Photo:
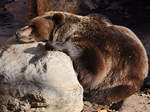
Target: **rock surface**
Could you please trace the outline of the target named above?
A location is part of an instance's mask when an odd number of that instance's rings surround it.
[[[129,97],[120,105],[116,104],[116,105],[112,107],[111,105],[111,107],[99,105],[94,103],[91,103],[87,101],[84,102],[84,110],[83,108],[82,112],[150,112],[150,94],[148,93],[149,94],[144,94],[141,92],[137,93],[139,94],[135,94]],[[121,106],[121,108],[117,108],[120,106]],[[110,111],[105,111],[108,110]]]
[[[37,43],[33,43],[31,44],[19,44],[13,45],[6,47],[0,49],[0,112],[80,112],[83,107],[83,90],[78,81],[72,65],[72,62],[69,57],[64,54],[60,52],[48,52],[44,51],[44,48]]]
[[[120,110],[122,112],[150,112],[150,99],[149,95],[143,95],[145,94],[138,95],[140,94],[135,94],[133,95],[125,100],[125,101],[122,106]]]

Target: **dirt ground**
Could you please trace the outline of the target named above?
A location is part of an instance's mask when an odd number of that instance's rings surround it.
[[[114,24],[122,25],[127,27],[134,31],[143,43],[147,51],[149,57],[150,55],[150,0],[144,0],[142,1],[138,0],[136,3],[136,1],[131,3],[125,4],[121,4],[113,3],[109,5],[105,6],[105,4],[101,5],[97,8],[93,10],[89,11],[89,13],[94,12],[100,13],[106,15],[112,22]],[[0,44],[4,43],[7,39],[14,35],[17,29],[25,25],[26,16],[27,0],[0,0]],[[111,107],[105,106],[103,106],[85,101],[84,104],[84,108],[83,112],[110,112],[105,109],[115,112],[150,112],[150,78],[148,77],[145,81],[145,83],[143,87],[140,92],[133,95],[125,100],[121,105],[119,104],[112,105]],[[121,108],[118,107],[122,106],[121,107]]]

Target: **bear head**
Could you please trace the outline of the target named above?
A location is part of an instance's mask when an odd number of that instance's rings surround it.
[[[20,42],[27,43],[34,42],[45,41],[52,40],[51,34],[52,36],[53,34],[53,32],[55,28],[64,24],[65,22],[65,15],[64,15],[61,13],[53,13],[55,14],[48,16],[50,15],[39,16],[35,18],[32,19],[28,25],[22,28],[21,28],[17,31],[16,32],[16,40]]]

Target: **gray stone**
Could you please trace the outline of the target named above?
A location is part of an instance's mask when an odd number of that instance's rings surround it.
[[[77,79],[76,74],[73,68],[71,59],[63,53],[59,52],[49,52],[45,51],[42,45],[38,43],[31,43],[29,44],[20,44],[12,45],[8,47],[4,47],[0,49],[0,112],[57,112],[80,112],[83,107],[83,90]]]
[[[150,100],[149,95],[141,94],[143,95],[135,94],[131,96],[125,100],[120,110],[122,111],[120,112],[150,112],[150,107],[149,102]]]

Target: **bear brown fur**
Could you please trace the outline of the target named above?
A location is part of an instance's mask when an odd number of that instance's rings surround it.
[[[106,19],[96,14],[87,16],[80,16],[72,14],[65,12],[53,11],[49,11],[45,15],[34,18],[29,25],[21,29],[17,33],[17,40],[25,42],[36,41],[46,41],[50,40],[45,46],[47,50],[58,50],[64,52],[71,57],[74,65],[74,69],[76,70],[78,79],[84,89],[84,95],[85,99],[94,102],[101,104],[109,104],[121,101],[127,97],[133,94],[138,91],[141,87],[145,78],[148,73],[148,60],[146,52],[141,42],[133,32],[127,28],[122,26],[114,25]]]

